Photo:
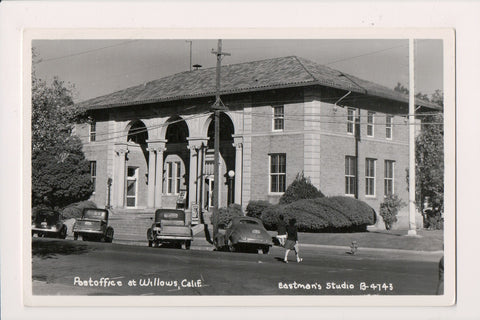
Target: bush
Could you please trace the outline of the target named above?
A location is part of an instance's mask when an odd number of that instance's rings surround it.
[[[246,208],[246,215],[250,217],[260,218],[261,214],[268,208],[272,206],[268,201],[260,200],[253,200],[248,203],[248,204]]]
[[[432,209],[428,209],[424,211],[424,228],[426,228],[429,230],[443,230],[443,218],[441,212],[437,210]]]
[[[385,197],[384,202],[380,204],[380,215],[385,223],[386,230],[390,230],[395,222],[397,222],[397,215],[400,208],[404,206],[404,203],[399,199],[397,195],[389,195]]]
[[[221,225],[228,225],[232,219],[233,217],[240,216],[244,216],[244,214],[240,205],[238,204],[231,204],[227,207],[224,207],[219,209],[219,219],[218,224]]]
[[[305,177],[303,171],[297,175],[295,179],[287,188],[285,192],[282,196],[279,201],[280,204],[288,204],[301,199],[311,199],[324,197],[323,193],[316,188],[311,182],[310,179]]]
[[[84,208],[97,208],[96,204],[91,201],[81,201],[68,206],[62,210],[62,213],[65,219],[69,219],[74,218],[76,219],[81,218],[82,212]]]
[[[365,203],[361,201],[347,197],[332,197],[330,198],[304,199],[285,205],[277,205],[267,208],[262,215],[261,218],[266,228],[270,230],[274,230],[280,214],[284,215],[285,219],[296,218],[299,231],[306,232],[340,232],[365,231],[367,225],[371,225],[375,223],[375,211]]]

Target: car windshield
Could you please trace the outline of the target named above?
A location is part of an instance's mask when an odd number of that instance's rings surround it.
[[[241,224],[254,225],[258,225],[258,222],[251,220],[240,220],[239,223]]]
[[[45,212],[40,212],[36,214],[35,219],[35,220],[37,223],[46,222],[49,224],[54,224],[59,218],[59,213],[55,212],[47,211],[43,211]]]
[[[84,218],[89,219],[101,220],[105,220],[106,218],[106,213],[105,211],[95,210],[85,210],[84,213]]]

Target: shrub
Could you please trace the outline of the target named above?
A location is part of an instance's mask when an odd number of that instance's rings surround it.
[[[279,201],[280,204],[288,204],[301,199],[311,199],[324,197],[323,193],[316,188],[311,182],[310,179],[305,177],[303,171],[297,175],[295,179],[287,188],[285,192],[282,196]]]
[[[404,203],[399,199],[397,195],[389,195],[385,197],[384,202],[380,204],[380,215],[385,223],[386,230],[390,230],[395,222],[397,222],[397,215],[400,208],[404,206]]]
[[[96,204],[91,201],[81,201],[68,206],[62,210],[62,213],[65,219],[69,219],[73,218],[77,219],[81,217],[83,209],[86,208],[97,208]]]
[[[284,215],[285,219],[296,218],[299,231],[308,232],[326,232],[365,231],[367,225],[371,225],[375,223],[375,213],[373,209],[365,203],[361,201],[347,197],[333,197],[329,198],[305,199],[285,205],[278,205],[272,206],[266,209],[261,216],[262,221],[267,229],[274,230],[280,214]]]
[[[268,208],[272,206],[268,201],[260,200],[253,200],[248,203],[248,204],[246,208],[246,215],[250,217],[260,218],[261,214]]]
[[[219,219],[218,224],[220,225],[225,224],[223,225],[228,225],[234,216],[243,216],[244,214],[240,205],[238,204],[231,204],[227,207],[224,207],[219,209]]]

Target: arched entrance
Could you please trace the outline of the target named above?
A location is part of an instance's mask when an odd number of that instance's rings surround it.
[[[162,206],[166,207],[175,208],[177,205],[177,201],[183,193],[185,196],[185,207],[188,207],[189,187],[189,173],[188,171],[190,159],[187,138],[189,135],[188,127],[185,121],[179,116],[175,116],[168,120],[169,124],[165,132],[166,150],[164,153],[164,161],[163,168],[164,176],[163,187]]]
[[[144,123],[140,120],[135,120],[129,126],[127,135],[128,153],[126,165],[125,202],[125,207],[130,208],[144,207],[147,201],[146,194],[146,177],[148,165],[148,156],[147,148],[148,132]]]
[[[224,113],[220,113],[220,139],[219,143],[220,147],[220,185],[219,206],[224,207],[234,202],[234,184],[231,177],[227,176],[230,170],[235,171],[235,149],[233,146],[234,125],[229,116]],[[215,119],[213,115],[209,118],[210,122],[207,131],[208,140],[207,149],[205,155],[204,177],[203,181],[204,185],[204,201],[203,205],[208,211],[213,205],[212,197],[215,183],[214,178],[214,137]]]

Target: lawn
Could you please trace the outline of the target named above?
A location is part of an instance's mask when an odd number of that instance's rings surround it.
[[[443,250],[443,245],[444,241],[443,230],[417,230],[417,236],[407,236],[407,230],[393,230],[389,231],[381,230],[375,231],[352,233],[299,233],[299,242],[307,244],[332,245],[341,246],[350,246],[352,241],[356,241],[359,247],[370,248],[400,249],[422,251],[434,251]]]

